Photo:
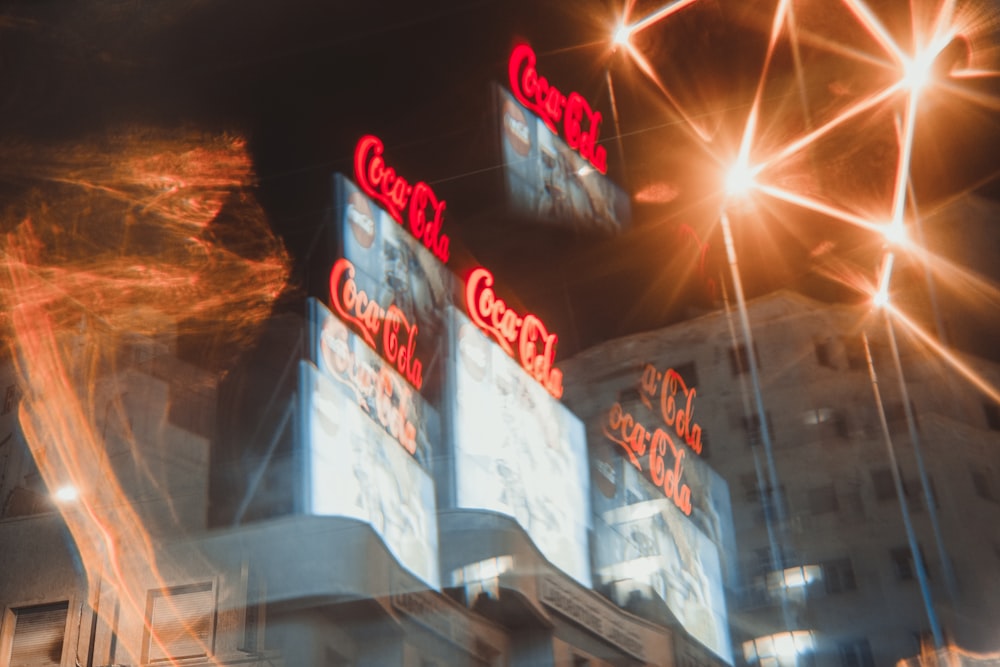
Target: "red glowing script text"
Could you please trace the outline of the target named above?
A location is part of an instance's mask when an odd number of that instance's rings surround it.
[[[497,296],[493,288],[494,277],[488,269],[480,267],[473,271],[466,284],[466,304],[469,315],[474,324],[494,338],[509,355],[518,359],[525,370],[546,388],[550,394],[558,399],[563,393],[562,372],[552,366],[554,360],[557,337],[556,333],[549,333],[543,323],[535,315],[527,314],[521,317]],[[516,342],[517,354],[513,347]]]
[[[358,288],[354,278],[356,271],[354,265],[343,257],[334,264],[330,277],[331,306],[340,318],[354,327],[371,348],[376,349],[418,390],[422,387],[422,362],[415,355],[418,326],[408,322],[404,313],[392,304],[386,309],[370,299],[366,292]],[[381,332],[381,349],[376,344],[375,338]]]
[[[651,402],[659,392],[659,406],[661,415],[665,424],[673,428],[678,438],[682,439],[694,452],[700,455],[702,451],[701,435],[702,429],[693,419],[694,408],[693,403],[696,393],[696,387],[688,388],[679,373],[671,368],[661,374],[652,364],[646,364],[643,370],[640,386],[640,399],[650,410],[654,409]]]
[[[450,238],[441,232],[446,202],[438,200],[431,187],[422,181],[411,185],[407,180],[397,174],[394,168],[387,166],[383,157],[384,144],[377,136],[365,135],[357,144],[354,161],[355,175],[359,187],[370,197],[380,203],[391,216],[401,225],[408,224],[410,232],[426,246],[441,262],[448,263]],[[407,214],[404,223],[404,210]]]
[[[631,413],[625,411],[620,403],[616,402],[612,407],[604,431],[606,437],[623,448],[633,466],[650,477],[651,481],[665,493],[684,514],[690,516],[692,507],[690,487],[682,481],[684,459],[686,450],[681,446],[677,445],[665,430],[658,428],[652,433],[633,417]],[[668,448],[673,458],[672,467],[668,468],[665,458]],[[648,469],[644,470],[640,457],[646,456],[648,450]]]
[[[559,134],[559,124],[562,120],[562,136],[570,147],[577,152],[602,174],[607,172],[607,156],[605,148],[597,144],[602,114],[592,109],[584,97],[575,91],[566,96],[537,72],[536,65],[536,54],[528,44],[521,44],[514,48],[509,61],[509,77],[512,93],[521,104],[538,115],[553,133]]]

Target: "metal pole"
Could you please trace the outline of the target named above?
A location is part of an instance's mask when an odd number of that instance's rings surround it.
[[[945,548],[937,512],[935,499],[924,464],[918,432],[903,371],[893,321],[887,309],[884,314],[891,350],[898,378],[901,396],[910,439],[912,444],[923,494],[928,506],[928,512],[945,580],[947,591],[951,600],[954,601],[957,588],[950,560]]]
[[[774,511],[774,517],[782,533],[786,523],[785,510],[779,494],[778,476],[774,460],[770,432],[766,412],[764,407],[752,334],[730,224],[724,207],[720,217],[727,257],[737,302],[737,308],[741,326],[757,417],[759,422],[761,438],[765,454],[765,460],[769,485],[769,492],[765,498],[765,516],[769,521],[768,504]],[[772,566],[776,572],[782,572],[785,567],[783,549],[775,550],[772,543]],[[791,629],[791,620],[785,597],[782,595],[782,611],[786,629]],[[783,539],[776,542],[779,547],[783,546]]]
[[[942,634],[933,605],[924,563],[911,522],[909,510],[895,454],[874,367],[867,334],[863,332],[862,337],[868,368],[880,423],[889,458],[894,485],[899,502],[907,539],[913,559],[925,608],[931,628],[935,649],[940,650],[943,646]]]

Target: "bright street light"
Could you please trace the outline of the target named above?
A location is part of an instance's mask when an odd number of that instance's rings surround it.
[[[748,193],[755,185],[754,174],[745,161],[741,160],[734,164],[729,170],[726,175],[725,182],[725,190],[727,195],[733,197],[743,196]]]

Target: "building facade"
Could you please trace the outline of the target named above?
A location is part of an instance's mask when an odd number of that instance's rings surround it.
[[[1000,611],[997,586],[1000,459],[996,400],[965,377],[975,374],[987,389],[997,385],[997,365],[963,356],[964,374],[898,325],[894,327],[900,363],[895,365],[886,320],[867,306],[831,306],[788,292],[779,292],[748,303],[767,429],[761,427],[737,314],[720,310],[667,328],[614,341],[594,348],[566,362],[567,402],[587,423],[590,444],[606,440],[609,409],[660,412],[665,404],[642,405],[648,379],[673,368],[697,397],[688,417],[701,425],[702,458],[729,483],[738,551],[739,579],[727,592],[736,660],[746,664],[889,665],[931,644],[931,624],[906,530],[861,334],[869,340],[891,451],[897,462],[906,509],[926,567],[930,604],[944,640],[973,651],[996,651]],[[914,422],[911,434],[899,373],[901,368]],[[925,470],[933,508],[921,482],[918,455]]]

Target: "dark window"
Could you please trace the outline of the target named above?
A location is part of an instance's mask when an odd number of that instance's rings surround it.
[[[987,474],[981,470],[970,470],[973,486],[977,495],[982,498],[993,502],[997,502],[997,498],[993,490],[993,486]]]
[[[811,514],[817,515],[835,512],[839,510],[839,505],[837,495],[834,486],[830,484],[808,490],[808,503]]]
[[[760,446],[763,442],[763,438],[760,419],[757,413],[743,417],[742,422],[743,428],[746,434],[748,444],[751,446]],[[767,424],[769,433],[773,436],[773,426],[771,420],[770,414],[766,413]]]
[[[903,546],[890,549],[890,559],[893,565],[895,575],[898,581],[909,581],[917,578],[917,571],[910,546]],[[921,557],[923,563],[926,576],[930,580],[930,573],[926,566],[927,562],[925,555],[924,557],[922,546],[919,546]]]
[[[862,370],[867,368],[867,364],[863,341],[860,337],[843,338],[843,343],[849,370]]]
[[[855,641],[839,643],[839,649],[842,667],[874,667],[874,661],[871,649],[870,642],[866,639],[860,639]]]
[[[680,376],[684,381],[685,384],[689,389],[698,386],[698,375],[695,362],[691,361],[680,365],[675,365],[673,368]]]
[[[11,412],[16,402],[17,394],[17,386],[12,384],[6,388],[5,396],[2,410],[2,414],[5,415]]]
[[[747,354],[746,346],[742,344],[730,348],[729,353],[729,358],[732,375],[737,376],[749,372],[749,360]],[[754,357],[757,367],[760,368],[760,361],[759,352],[755,345],[754,352]]]
[[[825,590],[830,594],[834,594],[857,590],[856,580],[851,561],[848,557],[824,562],[821,566]]]
[[[68,613],[68,601],[59,603],[14,609],[14,630],[9,664],[13,666],[59,666],[62,658],[64,637]]]
[[[147,628],[145,645],[147,659],[143,662],[170,661],[183,658],[207,656],[212,646],[215,595],[211,583],[204,583],[151,591],[147,604]],[[153,640],[154,632],[159,641]]]
[[[1000,430],[1000,406],[993,402],[983,402],[983,408],[987,425],[991,430]]]
[[[830,341],[815,341],[814,346],[815,354],[818,364],[823,367],[831,368],[835,368],[832,359]]]
[[[633,403],[637,403],[640,399],[640,393],[637,387],[632,387],[627,389],[621,390],[618,394],[618,402],[624,407]]]
[[[888,468],[880,468],[871,471],[871,475],[876,497],[880,501],[895,500],[897,495],[891,470]]]

